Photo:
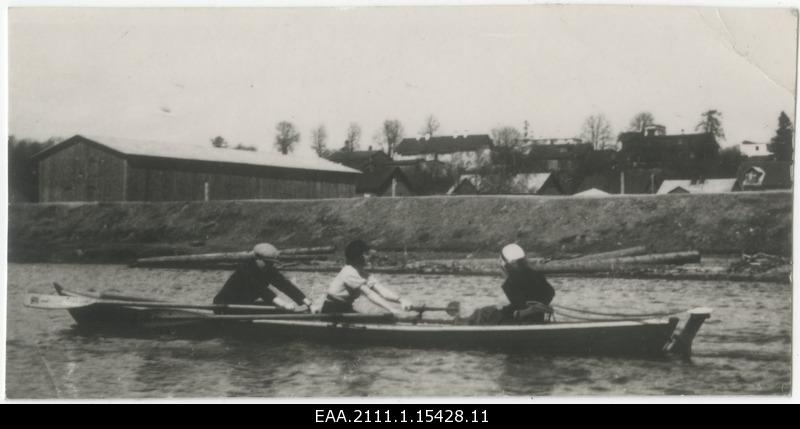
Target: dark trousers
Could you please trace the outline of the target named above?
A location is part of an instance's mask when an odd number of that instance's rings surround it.
[[[341,301],[326,298],[323,304],[321,309],[321,313],[353,313],[354,311],[352,305]]]

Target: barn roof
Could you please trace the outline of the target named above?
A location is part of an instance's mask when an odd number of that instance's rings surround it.
[[[213,147],[210,143],[206,145],[162,142],[113,137],[76,135],[35,155],[34,159],[44,158],[54,152],[81,141],[86,141],[100,145],[126,156],[131,156],[199,161],[292,169],[308,170],[360,174],[360,171],[314,156],[283,155],[272,152],[259,152]]]
[[[736,183],[737,178],[726,178],[722,179],[706,179],[702,181],[682,180],[664,180],[658,190],[657,194],[666,194],[680,188],[690,193],[696,194],[701,193],[719,193],[732,192]]]

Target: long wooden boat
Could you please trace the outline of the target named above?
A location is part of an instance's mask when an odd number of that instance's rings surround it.
[[[653,356],[675,354],[687,357],[691,354],[693,340],[704,321],[710,317],[711,310],[706,308],[690,309],[686,322],[679,328],[680,318],[676,317],[641,320],[611,320],[584,322],[558,322],[529,325],[461,325],[443,320],[397,320],[388,315],[361,315],[355,318],[331,316],[321,320],[297,319],[295,315],[281,314],[234,316],[216,316],[209,313],[182,309],[136,307],[144,304],[142,299],[116,296],[118,300],[130,299],[130,306],[115,306],[92,305],[68,310],[79,326],[143,330],[183,328],[215,335],[232,335],[258,339],[290,339],[339,344],[383,345],[405,347],[522,350],[540,353],[583,355],[632,355]],[[102,296],[72,291],[57,286],[58,295],[98,298]]]

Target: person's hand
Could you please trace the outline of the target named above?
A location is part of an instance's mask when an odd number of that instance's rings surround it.
[[[410,311],[414,306],[413,302],[410,301],[406,299],[400,299],[399,303],[403,311]]]

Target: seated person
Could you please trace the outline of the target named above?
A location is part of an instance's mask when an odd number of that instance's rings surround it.
[[[392,313],[398,314],[402,311],[397,309],[392,304],[399,304],[402,310],[409,310],[412,306],[411,302],[401,298],[398,294],[376,281],[366,270],[372,252],[368,245],[362,240],[356,240],[349,243],[345,249],[345,258],[346,264],[331,283],[327,291],[325,299],[321,309],[321,313],[349,313],[354,312],[353,303],[360,296],[365,296],[372,302]]]
[[[267,243],[260,243],[253,248],[254,258],[242,263],[229,278],[213,300],[214,304],[227,304],[250,305],[257,304],[274,305],[287,311],[297,310],[295,304],[301,306],[300,310],[309,311],[312,303],[301,290],[279,272],[275,266],[279,252],[275,247]],[[270,284],[286,295],[295,302],[293,303],[280,297],[269,288]],[[221,310],[215,310],[216,314],[231,313],[249,313],[245,310]]]
[[[502,249],[501,256],[501,264],[507,278],[502,285],[502,289],[509,301],[509,305],[499,308],[492,306],[478,309],[466,320],[467,324],[475,325],[543,323],[545,319],[545,310],[555,295],[555,291],[541,272],[535,271],[529,266],[523,249],[518,244],[509,244]]]

